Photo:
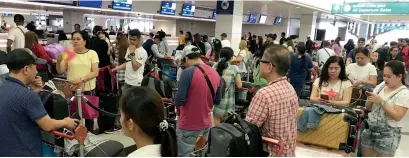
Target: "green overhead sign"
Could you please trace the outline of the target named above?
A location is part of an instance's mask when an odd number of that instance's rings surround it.
[[[409,14],[409,2],[352,2],[350,3],[332,4],[331,14],[335,14]]]

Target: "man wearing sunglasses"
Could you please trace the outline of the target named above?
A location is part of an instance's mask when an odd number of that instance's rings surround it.
[[[272,156],[285,157],[295,157],[297,126],[297,121],[296,116],[298,108],[298,98],[294,89],[285,77],[290,66],[290,58],[288,49],[281,45],[272,45],[267,47],[260,61],[260,76],[268,81],[268,84],[257,92],[252,101],[247,114],[246,119],[248,122],[256,125],[261,129],[261,132],[264,137],[275,138],[279,138],[283,140],[285,145],[283,153],[280,155],[274,155]],[[274,154],[279,148],[270,144],[265,144],[264,151]]]
[[[365,40],[366,42],[365,38],[359,38],[358,41],[358,48],[356,48],[352,49],[348,55],[346,63],[346,65],[348,65],[352,63],[355,63],[356,62],[355,55],[356,57],[356,52],[358,49],[359,48],[364,48],[365,46]],[[365,49],[367,49],[366,47]]]

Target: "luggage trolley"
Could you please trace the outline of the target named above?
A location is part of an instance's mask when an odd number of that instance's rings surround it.
[[[83,119],[82,103],[83,99],[87,104],[92,104],[88,99],[83,96],[81,89],[75,89],[75,96],[68,98],[68,91],[65,96],[67,100],[67,107],[69,111],[69,103],[76,98],[78,112],[73,115],[79,119],[78,126],[71,132],[65,129],[63,130],[56,130],[48,132],[42,132],[42,142],[51,147],[57,148],[62,148],[62,150],[54,150],[57,152],[57,156],[72,157],[70,156],[89,157],[98,157],[105,156],[109,157],[114,156],[126,156],[123,145],[119,142],[110,140],[101,140],[101,142],[96,144],[91,142],[87,137],[89,132],[85,126],[85,119]],[[74,140],[78,141],[79,146],[78,151],[76,151],[72,154],[67,153],[64,149],[65,145],[64,139],[70,140]],[[67,87],[73,85],[66,80],[53,78],[52,80],[55,87],[58,91],[63,91]],[[88,150],[85,143],[87,139],[94,148]],[[96,105],[90,105],[92,107]]]

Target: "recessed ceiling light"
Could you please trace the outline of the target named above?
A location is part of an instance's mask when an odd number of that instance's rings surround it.
[[[301,7],[296,7],[297,9]]]

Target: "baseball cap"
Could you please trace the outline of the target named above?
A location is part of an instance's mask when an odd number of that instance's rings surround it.
[[[28,65],[35,64],[46,64],[47,62],[46,60],[36,57],[32,52],[32,51],[26,48],[21,48],[19,49],[15,49],[7,54],[5,53],[0,53],[0,64],[7,64],[8,69],[13,70],[18,70]]]
[[[223,33],[219,36],[226,37],[227,37],[227,34],[225,33]]]
[[[25,20],[23,15],[19,14],[15,14],[14,18],[14,22],[24,22],[24,20]]]
[[[358,39],[358,42],[361,41],[365,42],[366,41],[364,37],[363,39],[362,37]]]

